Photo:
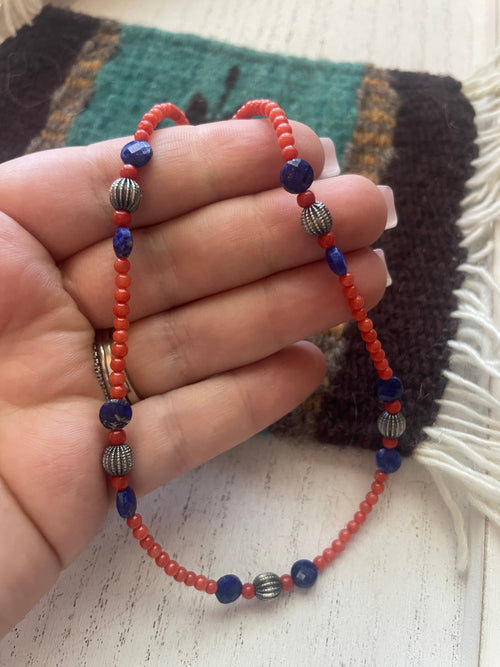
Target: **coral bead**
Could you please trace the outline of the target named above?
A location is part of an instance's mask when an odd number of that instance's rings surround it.
[[[289,574],[284,574],[282,575],[281,576],[282,590],[287,591],[291,590],[294,586],[294,582],[292,578]]]
[[[196,590],[201,591],[205,591],[207,586],[208,581],[206,576],[202,575],[199,575],[196,579],[194,583],[194,586]]]
[[[318,570],[323,570],[326,566],[326,560],[323,555],[317,555],[313,560],[314,565],[316,566]]]
[[[256,596],[255,595],[255,586],[251,583],[245,583],[242,588],[242,590],[241,594],[243,598],[247,599],[251,599]]]
[[[142,517],[140,514],[136,513],[133,516],[127,519],[127,524],[129,528],[134,529],[142,525]]]
[[[170,558],[168,554],[168,553],[162,551],[156,558],[155,561],[156,565],[162,569],[165,569],[169,562],[170,562]]]

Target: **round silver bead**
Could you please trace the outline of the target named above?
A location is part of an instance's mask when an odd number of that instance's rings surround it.
[[[110,187],[110,200],[112,205],[115,209],[133,212],[138,209],[142,196],[142,192],[138,183],[132,179],[124,177],[122,177],[115,180]]]
[[[329,210],[324,203],[320,201],[316,201],[311,205],[303,209],[301,213],[301,224],[305,231],[310,235],[318,237],[328,232],[332,226],[332,218]]]
[[[104,451],[102,459],[102,464],[106,472],[111,476],[121,476],[129,473],[133,466],[133,455],[132,450],[128,444],[125,443],[117,446],[108,446]]]
[[[255,588],[255,594],[258,599],[263,600],[269,600],[278,596],[282,590],[281,578],[276,574],[268,572],[266,573],[261,573],[254,578],[253,584]]]
[[[406,428],[406,420],[404,416],[401,412],[394,414],[385,411],[379,416],[377,424],[379,431],[383,437],[392,438],[399,438],[404,432]]]

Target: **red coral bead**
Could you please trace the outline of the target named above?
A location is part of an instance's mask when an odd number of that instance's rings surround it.
[[[335,235],[330,231],[317,238],[319,246],[323,248],[323,249],[327,249],[330,248],[335,245]]]
[[[180,567],[176,560],[170,560],[170,561],[164,569],[167,575],[171,576],[175,576]]]
[[[247,599],[251,599],[256,596],[255,595],[255,586],[251,583],[245,583],[243,585],[241,594],[243,598]]]
[[[119,303],[125,303],[129,301],[130,297],[130,293],[128,289],[123,288],[119,288],[115,290],[114,295],[115,301]]]
[[[344,543],[345,543],[349,542],[352,536],[351,532],[346,528],[339,530],[339,534],[338,536],[340,540]]]
[[[112,372],[109,376],[109,380],[111,385],[116,386],[123,385],[125,381],[125,374],[122,372]]]
[[[112,335],[113,339],[116,343],[121,344],[125,343],[128,339],[128,332],[125,330],[115,330]]]
[[[134,529],[138,528],[142,523],[142,517],[140,514],[136,513],[132,516],[127,519],[127,524],[129,528]]]
[[[371,487],[372,491],[378,495],[379,495],[383,492],[385,488],[383,483],[376,481],[372,483]]]
[[[140,540],[140,545],[144,550],[148,550],[150,548],[154,545],[155,541],[152,535],[148,534],[144,538]]]
[[[131,213],[127,211],[121,210],[116,210],[113,215],[113,221],[117,227],[126,227],[130,224],[131,220]]]
[[[149,532],[147,526],[144,524],[142,524],[133,530],[133,534],[134,538],[140,541],[144,539],[148,534]]]
[[[124,399],[127,394],[127,390],[125,386],[123,385],[119,385],[111,387],[109,394],[110,392],[110,397],[113,399]]]
[[[373,327],[373,323],[371,319],[367,318],[365,318],[360,321],[358,321],[358,327],[362,332],[366,332],[370,331]]]
[[[375,330],[373,329],[368,330],[370,331],[364,332],[363,332],[361,338],[362,336],[363,341],[367,342],[368,343],[373,342],[377,340],[377,334]]]
[[[160,569],[165,569],[169,562],[170,562],[170,558],[168,554],[168,553],[162,551],[157,557],[156,556],[155,562]]]
[[[196,581],[197,577],[196,573],[193,571],[188,571],[187,573],[184,581],[185,585],[190,587],[194,585]]]
[[[378,501],[378,495],[372,491],[371,491],[366,494],[365,498],[367,503],[371,505],[375,505]]]
[[[114,318],[113,325],[114,329],[118,330],[121,329],[128,329],[130,326],[130,321],[126,318]],[[115,370],[117,369],[112,369]]]
[[[114,262],[114,268],[117,273],[125,274],[129,272],[131,266],[129,260],[126,258],[120,257],[122,258],[117,258]]]
[[[349,305],[352,310],[355,311],[362,309],[364,305],[364,300],[362,296],[358,294],[358,295],[353,298],[349,298]]]
[[[129,304],[125,303],[115,303],[113,307],[113,313],[116,317],[120,317],[121,318],[125,317],[129,314],[130,310]]]
[[[110,366],[113,371],[118,372],[123,371],[125,368],[126,364],[124,359],[114,358],[110,360]]]
[[[114,342],[111,348],[112,355],[115,357],[123,358],[124,357],[128,354],[128,346],[124,343],[118,343]]]
[[[331,545],[334,552],[338,553],[342,552],[345,548],[345,544],[340,539],[337,539],[333,540],[332,545]]]
[[[281,152],[283,160],[286,162],[290,160],[294,159],[298,157],[298,152],[295,146],[291,145],[288,145],[284,148],[283,148]]]
[[[313,560],[314,565],[316,566],[318,570],[323,570],[326,566],[326,561],[323,555],[317,555]]]
[[[128,475],[124,475],[120,476],[112,476],[110,479],[110,483],[113,489],[117,490],[118,491],[122,490],[128,486]]]
[[[218,586],[216,581],[212,579],[208,579],[206,587],[205,590],[207,594],[214,594],[217,590]]]
[[[283,149],[288,146],[293,146],[295,142],[294,138],[292,134],[284,133],[278,139],[278,144],[281,149]]]
[[[294,582],[290,574],[284,574],[280,576],[280,580],[281,578],[282,588],[284,591],[288,591],[292,589],[294,585]]]
[[[154,543],[147,551],[149,557],[156,560],[157,557],[162,553],[162,549],[160,545],[158,543]]]
[[[360,523],[354,519],[350,520],[347,524],[347,531],[348,529],[351,534],[357,533],[360,527]]]
[[[127,288],[129,287],[131,283],[131,279],[129,275],[127,274],[120,274],[122,273],[115,275],[115,285],[119,288]]]
[[[357,288],[354,284],[350,286],[346,287],[343,288],[343,294],[346,299],[353,299],[358,296],[359,293]]]
[[[174,576],[174,578],[176,581],[181,583],[184,582],[187,576],[188,572],[186,568],[182,566],[180,566]]]
[[[152,123],[147,120],[142,119],[139,123],[138,126],[138,130],[143,130],[149,135],[153,134],[154,128],[152,124]]]
[[[382,471],[377,469],[374,474],[374,476],[375,480],[381,483],[384,483],[388,478],[388,474]]]
[[[386,411],[390,413],[391,414],[396,414],[400,412],[401,410],[401,403],[399,400],[395,400],[390,402],[386,402],[384,406]]]
[[[382,437],[382,443],[385,448],[390,449],[397,447],[400,441],[396,438],[388,438],[384,437],[383,439]]]
[[[340,284],[344,287],[349,287],[353,285],[354,283],[354,276],[352,273],[348,272],[339,278],[339,280]]]
[[[207,586],[208,581],[206,576],[202,575],[199,575],[196,579],[195,583],[194,584],[195,589],[199,591],[205,591]]]
[[[360,308],[362,309],[352,311],[352,315],[355,320],[360,324],[364,321],[370,321],[368,320],[367,319],[367,312],[364,308]],[[362,326],[366,326],[368,325],[364,325]],[[370,327],[371,329],[371,324]]]
[[[296,199],[299,206],[303,208],[306,208],[312,205],[316,200],[315,194],[311,190],[307,190],[299,194],[298,194]]]
[[[141,129],[136,131],[134,135],[134,139],[137,141],[148,141],[150,135],[145,131]]]
[[[285,119],[278,123],[273,123],[273,124],[276,134],[278,137],[284,134],[292,133],[292,129],[290,125],[285,117],[282,117]]]
[[[328,563],[333,561],[336,555],[336,554],[332,548],[329,547],[324,549],[322,554],[326,562]]]
[[[369,514],[372,510],[372,505],[365,500],[361,502],[359,506],[360,511],[364,513],[365,514]]]
[[[366,512],[364,512],[360,510],[354,514],[354,522],[355,522],[360,525],[364,523],[366,520]],[[370,509],[371,511],[371,506]]]
[[[108,440],[109,444],[115,446],[123,444],[126,440],[126,432],[122,428],[118,430],[112,430],[108,431]]]
[[[379,377],[383,380],[389,380],[393,375],[393,373],[392,368],[388,367],[382,370],[378,369],[376,370],[380,371],[378,373]]]

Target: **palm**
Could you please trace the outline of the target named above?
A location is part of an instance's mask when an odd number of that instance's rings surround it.
[[[130,480],[139,496],[248,437],[286,413],[312,392],[324,373],[323,357],[313,345],[294,342],[349,317],[344,300],[324,263],[318,246],[303,236],[294,199],[276,187],[281,160],[271,129],[261,121],[240,121],[196,128],[176,128],[155,134],[155,159],[141,173],[144,200],[134,218],[131,318],[128,364],[131,380],[143,399],[134,406],[134,418],[126,431],[136,459]],[[0,597],[0,631],[4,631],[33,605],[91,538],[107,513],[111,498],[100,461],[107,437],[96,416],[103,398],[93,370],[92,345],[96,329],[112,326],[113,282],[112,224],[107,189],[120,168],[118,154],[123,142],[118,140],[90,147],[40,153],[0,166],[0,365],[0,514],[4,517],[0,547],[0,572],[7,573]],[[317,182],[316,196],[335,208],[337,244],[346,252],[368,306],[375,304],[385,289],[385,269],[368,247],[382,232],[387,211],[378,190],[363,179],[348,177]],[[320,172],[323,156],[321,145],[309,129],[297,125],[296,136],[303,155]]]

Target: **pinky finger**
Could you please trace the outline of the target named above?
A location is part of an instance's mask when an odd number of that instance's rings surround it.
[[[135,462],[131,482],[138,495],[142,495],[243,441],[265,428],[301,403],[317,387],[325,373],[325,362],[322,352],[310,342],[299,342],[257,362],[166,393],[143,400],[134,407],[134,419],[128,430],[131,444],[134,448]]]

